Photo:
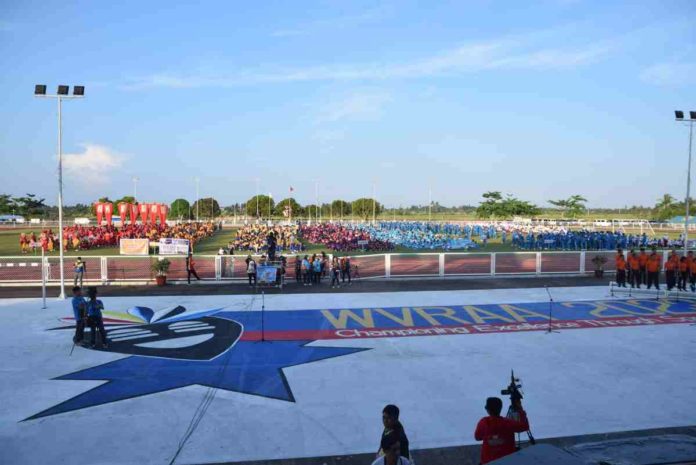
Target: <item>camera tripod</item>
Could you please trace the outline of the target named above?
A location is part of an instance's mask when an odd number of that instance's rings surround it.
[[[519,413],[514,406],[510,405],[506,414],[506,418],[519,422]],[[529,428],[526,432],[530,445],[535,445],[536,442]],[[521,447],[521,436],[520,438],[521,433],[517,433],[517,441],[516,450],[520,451]]]

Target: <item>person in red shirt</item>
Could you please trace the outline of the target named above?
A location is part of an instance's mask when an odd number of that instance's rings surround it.
[[[696,259],[693,259],[690,263],[690,287],[692,292],[696,292]],[[689,252],[689,255],[692,255],[692,252]],[[687,263],[689,258],[690,257],[687,257]]]
[[[481,419],[478,423],[475,432],[475,439],[478,441],[483,441],[481,452],[481,464],[483,465],[492,461],[511,454],[516,451],[514,434],[523,432],[529,430],[529,425],[526,413],[522,407],[520,398],[513,401],[513,406],[519,413],[519,421],[500,416],[503,404],[501,399],[496,397],[491,397],[487,399],[485,408],[489,415]]]

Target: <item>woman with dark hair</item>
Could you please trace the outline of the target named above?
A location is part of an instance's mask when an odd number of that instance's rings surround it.
[[[408,458],[410,457],[409,442],[402,424],[400,423],[399,418],[400,411],[396,405],[388,404],[390,405],[385,406],[382,413],[382,420],[384,427],[382,435],[382,441],[387,436],[393,433],[396,434],[400,444],[400,453],[402,457]],[[386,454],[386,449],[381,445],[378,451],[378,455]]]

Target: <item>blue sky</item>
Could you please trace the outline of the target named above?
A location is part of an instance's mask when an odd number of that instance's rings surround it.
[[[31,97],[34,83],[86,85],[86,99],[63,103],[66,204],[132,194],[132,176],[139,176],[138,199],[169,202],[180,196],[195,200],[195,177],[200,177],[200,196],[215,196],[224,205],[247,200],[257,189],[281,199],[292,185],[299,203],[313,203],[318,179],[320,201],[370,196],[375,183],[378,198],[389,206],[427,204],[429,184],[435,200],[444,205],[477,204],[484,190],[501,190],[545,206],[546,201],[579,193],[589,198],[589,207],[653,204],[664,192],[684,197],[689,129],[673,121],[674,109],[696,110],[696,1],[681,0],[615,2],[572,0],[520,1],[384,2],[70,2],[3,1],[0,11],[0,83],[5,92],[0,110],[0,191],[17,195],[32,191],[56,203],[56,103]]]

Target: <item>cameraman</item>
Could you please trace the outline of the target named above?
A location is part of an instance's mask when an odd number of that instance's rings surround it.
[[[501,417],[500,414],[502,410],[503,404],[501,399],[496,397],[489,397],[486,402],[485,408],[489,416],[483,418],[479,421],[475,431],[475,439],[478,441],[483,441],[481,452],[481,465],[516,452],[514,433],[520,433],[529,430],[529,425],[526,414],[522,407],[520,399],[515,399],[512,405],[519,417],[519,421]]]

